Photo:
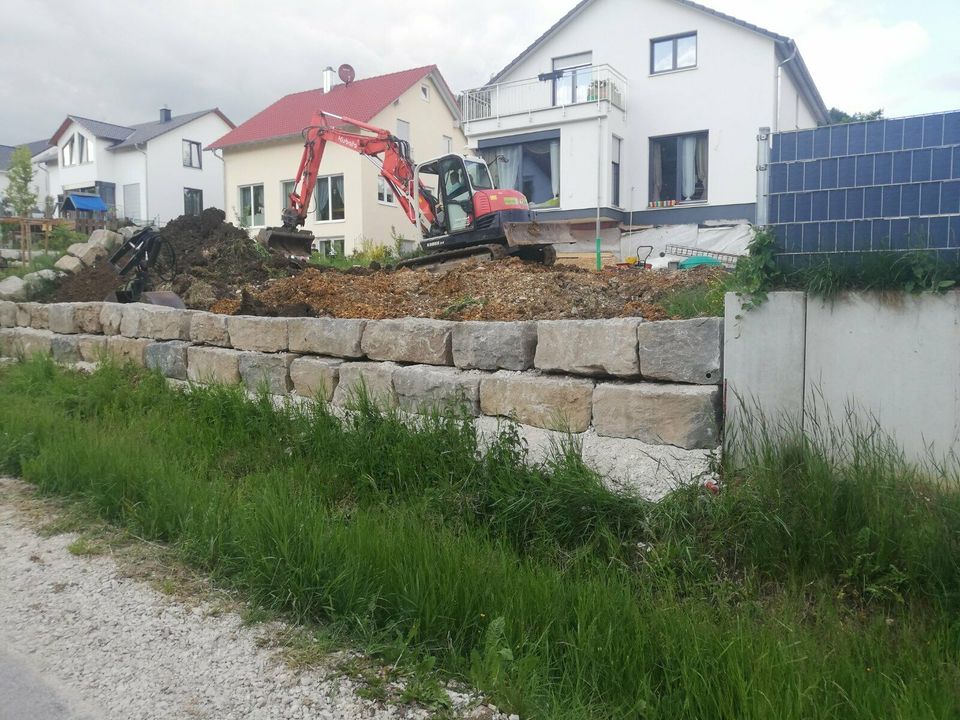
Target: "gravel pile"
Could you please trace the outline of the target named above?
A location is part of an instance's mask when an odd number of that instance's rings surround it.
[[[236,612],[217,613],[210,603],[184,604],[120,573],[115,561],[108,556],[73,556],[66,548],[78,537],[74,533],[42,538],[31,529],[25,510],[10,498],[26,496],[23,482],[0,477],[0,642],[13,653],[26,656],[44,678],[101,712],[104,720],[155,720],[161,718],[259,719],[300,718],[427,718],[430,713],[422,708],[383,704],[357,697],[355,684],[336,670],[334,663],[307,671],[294,671],[277,659],[275,652],[263,646],[270,628],[244,627]],[[468,717],[507,719],[485,706],[462,711]],[[451,692],[455,704],[473,705],[469,696]]]

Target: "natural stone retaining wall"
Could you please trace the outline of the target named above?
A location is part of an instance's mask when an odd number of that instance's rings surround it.
[[[376,402],[419,414],[453,403],[478,418],[478,431],[490,430],[503,417],[518,421],[532,454],[569,436],[580,444],[584,457],[613,480],[647,488],[647,494],[658,495],[669,483],[686,481],[707,469],[708,456],[719,444],[721,321],[716,318],[650,323],[635,319],[516,322],[456,322],[424,319],[362,320],[225,316],[139,304],[91,303],[37,304],[0,301],[0,355],[44,353],[63,363],[96,362],[106,354],[151,368],[176,381],[243,383],[247,389],[281,396],[320,397],[339,406],[347,405],[361,387]]]

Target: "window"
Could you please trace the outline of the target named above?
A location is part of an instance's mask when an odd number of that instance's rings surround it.
[[[61,152],[61,158],[63,166],[71,166],[90,162],[87,139],[83,134],[76,132],[70,136],[69,140],[64,145]]]
[[[291,206],[289,198],[291,193],[295,190],[295,180],[281,181],[281,208],[286,208]]]
[[[409,142],[410,140],[410,122],[399,119],[397,121],[397,129],[396,136],[401,140]]]
[[[553,59],[552,63],[553,73],[553,105],[565,105],[587,101],[592,77],[592,53],[588,52]]]
[[[197,216],[201,214],[203,207],[202,190],[189,188],[184,188],[184,214]]]
[[[452,153],[452,138],[444,135],[441,142],[441,154],[448,154]]]
[[[321,222],[344,220],[345,216],[344,193],[344,175],[318,177],[315,191],[316,201],[316,221]]]
[[[620,174],[621,148],[622,140],[614,135],[612,139],[611,152],[612,175],[611,178],[611,204],[616,207],[620,207]]]
[[[482,148],[479,152],[488,165],[497,187],[503,189],[513,189],[523,192],[531,206],[543,208],[559,207],[560,169],[560,139],[545,139],[503,145],[498,147]]]
[[[345,253],[343,237],[329,237],[325,238],[318,238],[313,243],[313,249],[324,257],[343,257]]]
[[[430,100],[430,90],[429,86],[425,84],[420,84],[420,97],[422,101],[429,102]]]
[[[378,181],[377,198],[379,202],[390,204],[395,204],[395,199],[393,189],[383,176],[378,176]]]
[[[182,140],[183,166],[201,169],[201,143],[187,140]]]
[[[650,139],[650,202],[670,204],[707,200],[708,136],[706,132]]]
[[[697,34],[692,32],[687,34],[651,40],[651,74],[696,67],[697,63]]]
[[[239,187],[240,203],[239,223],[244,227],[255,227],[264,225],[264,188],[262,184]]]

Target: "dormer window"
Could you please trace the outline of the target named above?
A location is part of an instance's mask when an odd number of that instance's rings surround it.
[[[656,74],[697,67],[697,32],[689,33],[660,38],[651,40],[651,74]]]
[[[89,162],[88,144],[87,139],[83,134],[76,132],[69,139],[62,148],[61,153],[62,166],[71,166]]]
[[[422,101],[429,102],[430,100],[430,90],[429,86],[425,84],[421,84],[419,89],[420,91],[420,97]]]

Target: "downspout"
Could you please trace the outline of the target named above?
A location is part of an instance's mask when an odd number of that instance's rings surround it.
[[[780,119],[782,86],[782,68],[787,64],[795,59],[798,51],[797,47],[792,39],[788,41],[792,51],[790,55],[783,61],[779,63],[776,70],[775,87],[775,95],[774,132],[780,132]]]
[[[222,183],[224,196],[222,202],[225,207],[227,203],[226,165],[224,161],[222,148],[215,148],[211,150],[211,154],[221,162],[222,173]],[[220,155],[217,154],[217,150],[220,150]],[[225,214],[226,210],[224,210]]]
[[[148,177],[148,156],[144,148],[141,148],[141,144],[135,143],[133,147],[143,154],[144,158],[144,166],[145,170],[144,179],[144,214],[143,212],[144,219],[150,219],[149,210]]]
[[[604,134],[602,117],[598,117],[598,147],[597,186],[596,235],[596,269],[598,272],[602,269],[601,250],[600,219],[601,210],[602,192],[603,163],[602,152]]]

